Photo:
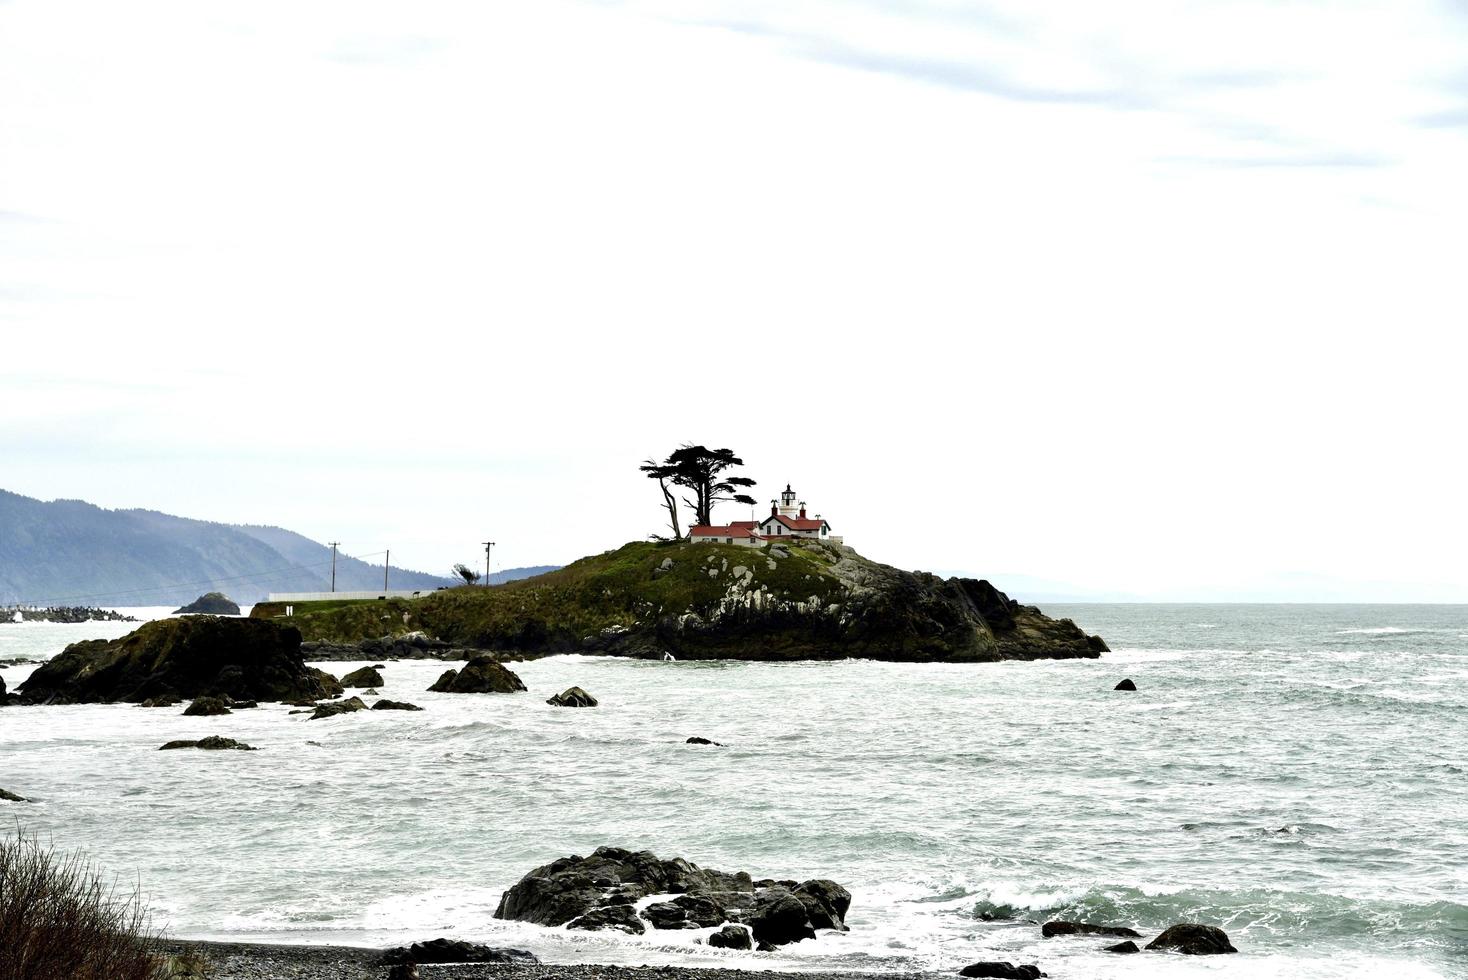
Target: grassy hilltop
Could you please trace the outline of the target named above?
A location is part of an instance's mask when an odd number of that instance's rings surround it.
[[[1067,620],[1055,621],[1009,600],[986,583],[906,572],[867,560],[848,547],[815,542],[777,543],[759,548],[685,542],[635,542],[536,577],[489,588],[463,587],[409,600],[296,604],[291,623],[309,640],[345,643],[421,630],[458,646],[528,654],[582,652],[648,657],[671,653],[682,659],[823,659],[862,657],[891,660],[985,660],[1094,656],[1105,644],[1088,637]],[[283,618],[283,605],[256,605],[254,617]]]

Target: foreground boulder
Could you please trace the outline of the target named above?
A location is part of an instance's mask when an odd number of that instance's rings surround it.
[[[1225,932],[1217,927],[1194,923],[1175,924],[1165,930],[1147,946],[1147,950],[1169,950],[1191,955],[1236,954],[1238,950],[1231,944]]]
[[[193,614],[221,615],[238,616],[241,612],[240,607],[228,597],[222,593],[216,591],[204,594],[192,602],[174,611],[174,615]]]
[[[190,698],[216,697],[242,701],[284,701],[335,696],[343,692],[333,677],[305,664],[300,654],[301,638],[297,629],[262,620],[198,616],[149,622],[115,641],[93,640],[75,643],[35,670],[20,688],[28,703],[86,703],[143,702],[164,697]]]
[[[972,978],[998,978],[998,980],[1034,980],[1049,976],[1034,965],[1024,965],[1016,966],[1006,961],[981,961],[965,967],[960,971],[960,976]]]
[[[452,693],[513,693],[528,690],[521,679],[491,656],[481,655],[468,662],[462,670],[448,670],[429,688],[429,692]]]
[[[662,860],[650,852],[601,847],[588,857],[572,855],[533,870],[504,893],[494,917],[578,929],[614,929],[641,934],[649,924],[658,929],[706,928],[723,923],[749,924],[754,940],[775,946],[815,937],[817,929],[847,930],[843,919],[851,904],[849,891],[824,878],[803,882],[753,881],[749,873],[705,869],[682,859]],[[675,894],[670,901],[652,903],[639,917],[633,905],[645,896]]]
[[[1042,937],[1049,938],[1060,936],[1090,935],[1139,938],[1142,934],[1128,927],[1099,925],[1095,924],[1062,920],[1056,920],[1042,924]]]
[[[583,689],[578,686],[574,686],[548,699],[546,703],[553,706],[568,707],[598,707],[598,700]]]
[[[197,740],[176,740],[170,741],[161,746],[159,750],[171,750],[189,748],[194,748],[206,750],[236,750],[255,751],[254,747],[236,740],[219,736],[210,736]]]
[[[366,704],[358,697],[354,696],[344,700],[317,705],[309,720],[319,720],[366,709]]]
[[[373,688],[381,686],[385,683],[380,673],[375,667],[365,666],[343,676],[339,681],[344,688]]]
[[[386,950],[376,965],[475,963],[508,964],[536,964],[540,961],[535,955],[525,950],[510,948],[498,948],[456,940],[441,938],[429,941]]]

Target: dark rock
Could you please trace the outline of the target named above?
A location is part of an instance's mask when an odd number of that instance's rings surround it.
[[[380,691],[375,688],[368,688],[363,692],[365,696],[380,696]]]
[[[758,952],[774,952],[778,950],[778,947],[768,942],[762,941],[757,944],[755,951]]]
[[[455,693],[513,693],[526,690],[524,683],[519,677],[492,657],[481,655],[468,662],[463,669],[446,671],[428,690],[432,692]]]
[[[689,921],[685,909],[670,901],[659,903],[653,903],[642,910],[642,916],[651,924],[654,929],[666,930],[673,929],[696,928],[696,924]]]
[[[1034,980],[1049,976],[1034,965],[1026,965],[1016,966],[1006,961],[980,961],[965,967],[960,972],[960,976],[972,978],[998,978],[998,980]]]
[[[372,710],[389,710],[420,711],[425,710],[418,706],[407,702],[401,702],[384,699],[378,701],[372,705]]]
[[[188,748],[194,748],[206,750],[243,750],[254,751],[254,747],[236,740],[219,736],[209,736],[199,740],[176,740],[170,741],[161,746],[159,750],[168,750]]]
[[[13,802],[28,802],[26,798],[19,796],[0,787],[0,801]]]
[[[567,923],[567,929],[586,930],[590,931],[611,929],[639,935],[645,932],[646,926],[630,905],[611,905],[594,908]]]
[[[1104,947],[1105,951],[1113,953],[1122,954],[1138,953],[1140,950],[1136,943],[1130,940],[1112,946]]]
[[[709,935],[707,943],[710,947],[743,950],[748,950],[752,948],[751,932],[744,926],[730,924]]]
[[[686,739],[685,744],[721,746],[724,744],[699,736],[693,736]]]
[[[1136,691],[1137,687],[1130,677],[1119,682],[1113,689],[1115,691]]]
[[[158,697],[148,699],[140,703],[140,707],[149,708],[172,707],[180,703],[180,698],[170,695],[165,695]]]
[[[1141,933],[1127,927],[1099,925],[1065,920],[1047,921],[1042,927],[1042,937],[1047,938],[1058,936],[1091,935],[1140,938]]]
[[[539,962],[538,958],[528,951],[511,948],[499,948],[457,940],[441,938],[421,943],[415,943],[408,947],[397,947],[384,952],[376,965],[415,964],[479,963],[502,964],[535,964]]]
[[[111,641],[95,640],[77,642],[35,670],[21,688],[30,703],[93,703],[138,702],[168,696],[193,699],[208,696],[240,700],[279,701],[325,697],[341,693],[341,687],[330,675],[305,665],[301,656],[301,634],[294,628],[259,619],[192,616],[148,622],[124,637]]]
[[[574,686],[548,699],[546,703],[553,706],[568,707],[594,707],[598,705],[598,700],[583,689],[578,686]]]
[[[806,907],[811,926],[816,929],[832,929],[840,931],[849,931],[843,920],[852,900],[849,891],[835,882],[827,879],[813,879],[801,883],[793,889],[793,893]]]
[[[372,667],[362,667],[343,676],[340,682],[344,688],[364,688],[379,687],[385,683],[379,671]]]
[[[1146,946],[1148,950],[1170,950],[1191,955],[1204,955],[1237,953],[1237,949],[1231,944],[1225,932],[1217,927],[1194,923],[1185,923],[1172,925]]]
[[[780,945],[815,938],[816,932],[809,919],[809,912],[805,903],[789,890],[779,886],[763,890],[757,897],[755,910],[747,920],[757,941]]]
[[[241,612],[240,606],[220,592],[210,592],[201,596],[189,604],[173,611],[175,615],[186,614],[197,614],[239,616]]]
[[[194,700],[182,713],[187,716],[206,716],[225,715],[231,713],[230,708],[223,699],[212,697],[204,697]]]
[[[358,697],[354,696],[344,700],[317,705],[309,720],[318,720],[365,709],[367,705]]]

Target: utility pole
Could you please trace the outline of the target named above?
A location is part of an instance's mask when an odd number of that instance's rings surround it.
[[[493,542],[484,542],[486,553],[486,567],[484,581],[485,588],[490,586],[490,561],[491,551],[495,543]]]
[[[336,569],[337,549],[340,542],[329,542],[332,552],[331,592],[336,592]]]
[[[384,592],[388,591],[388,573],[390,565],[390,549],[385,550],[384,567]]]

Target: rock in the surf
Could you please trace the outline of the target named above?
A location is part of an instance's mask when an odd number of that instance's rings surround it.
[[[1128,940],[1112,946],[1104,947],[1105,951],[1118,954],[1128,954],[1140,952],[1139,948],[1135,942],[1131,940]]]
[[[548,699],[546,703],[553,706],[566,707],[595,707],[599,704],[597,699],[579,686],[574,686]]]
[[[0,801],[9,802],[28,802],[27,799],[4,789],[0,787]]]
[[[965,967],[960,971],[960,976],[971,978],[995,978],[995,980],[1034,980],[1049,976],[1034,965],[1024,965],[1016,966],[1007,961],[980,961]]]
[[[1146,946],[1147,950],[1168,950],[1191,955],[1205,955],[1238,953],[1225,932],[1217,927],[1195,923],[1184,923],[1172,925]]]
[[[377,669],[370,666],[364,666],[341,677],[340,682],[344,688],[373,688],[382,686],[385,682]]]
[[[90,640],[73,644],[34,671],[21,687],[25,701],[34,704],[141,702],[162,697],[188,698],[213,697],[237,700],[282,701],[333,696],[342,692],[335,678],[303,663],[300,631],[267,620],[201,616],[147,622],[128,635],[114,640]]]
[[[1139,938],[1142,934],[1128,927],[1103,925],[1063,920],[1054,920],[1042,924],[1042,937],[1047,938],[1058,936],[1089,935]]]
[[[727,925],[710,935],[707,940],[709,947],[742,950],[749,950],[753,947],[750,931],[743,925]]]
[[[722,743],[717,742],[701,736],[691,736],[685,740],[685,744],[698,745],[706,745],[722,747]]]
[[[756,884],[746,872],[729,873],[700,867],[682,859],[662,860],[649,852],[635,852],[604,846],[588,857],[570,856],[535,869],[506,891],[495,914],[497,918],[589,929],[613,928],[640,933],[647,923],[632,908],[640,897],[672,893],[678,897],[652,906],[644,915],[657,928],[708,927],[722,922],[747,923],[752,927],[754,940],[776,945],[814,937],[818,928],[845,930],[844,917],[850,902],[849,892],[831,880],[819,879],[801,883],[765,881]]]
[[[348,699],[317,705],[309,720],[318,720],[328,718],[347,713],[364,710],[367,705],[358,697],[354,696]]]
[[[197,740],[176,740],[170,741],[161,746],[159,750],[171,750],[189,748],[195,748],[205,750],[236,750],[255,751],[254,747],[236,740],[220,736],[210,736]]]
[[[376,702],[372,705],[372,710],[389,710],[420,711],[425,710],[419,706],[406,702],[401,702],[384,699]]]
[[[513,693],[527,690],[521,678],[490,656],[481,655],[468,662],[462,670],[447,670],[428,690],[432,692],[449,693]]]
[[[187,716],[209,716],[226,715],[231,713],[231,709],[224,699],[212,697],[196,698],[182,713]]]
[[[1135,692],[1137,688],[1134,682],[1129,677],[1119,682],[1113,689],[1115,691],[1130,691]]]
[[[501,948],[444,938],[390,949],[384,952],[376,965],[477,963],[498,964],[538,964],[538,958],[528,951],[514,948]]]

